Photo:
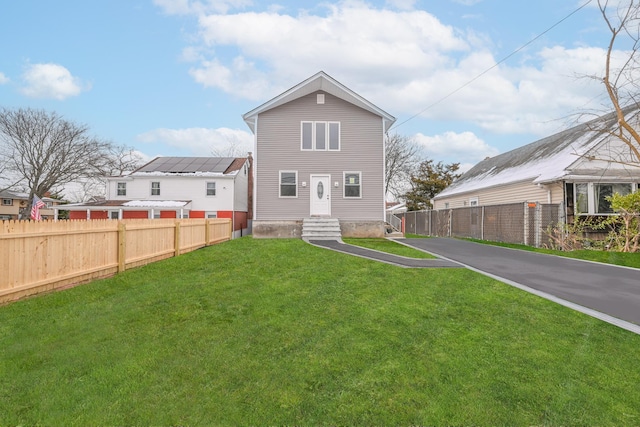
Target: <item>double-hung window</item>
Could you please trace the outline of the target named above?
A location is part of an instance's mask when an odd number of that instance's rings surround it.
[[[293,198],[297,197],[297,171],[280,171],[280,175],[279,196],[282,198]]]
[[[13,204],[13,199],[7,198],[3,198],[2,201],[2,205],[5,206],[12,206]]]
[[[344,172],[344,198],[361,198],[361,172]]]
[[[118,182],[117,185],[117,195],[120,196],[126,196],[126,182]]]
[[[206,185],[206,195],[209,196],[215,196],[216,194],[216,182],[207,182]]]
[[[304,151],[340,151],[340,122],[312,121],[303,121],[301,124],[301,149]]]
[[[151,182],[151,195],[154,196],[159,196],[160,194],[160,182]]]

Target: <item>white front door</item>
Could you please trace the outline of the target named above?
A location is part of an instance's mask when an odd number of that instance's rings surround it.
[[[310,180],[310,194],[311,202],[310,215],[314,216],[318,216],[322,215],[327,216],[331,214],[330,203],[330,175],[311,175]]]

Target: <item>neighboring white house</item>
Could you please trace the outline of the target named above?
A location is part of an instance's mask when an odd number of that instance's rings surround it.
[[[235,234],[246,234],[250,227],[251,211],[252,159],[250,154],[247,158],[205,157],[158,157],[128,175],[111,177],[106,177],[107,185],[106,201],[67,205],[60,208],[70,211],[69,219],[121,219],[146,218],[233,218]]]
[[[611,113],[543,139],[483,161],[464,174],[450,186],[433,198],[434,209],[440,209],[525,202],[564,204],[568,219],[575,215],[605,215],[613,213],[607,197],[615,193],[627,194],[637,190],[640,182],[640,168],[629,147],[610,132],[619,129],[616,115]],[[636,129],[640,129],[639,108],[625,108],[626,118]]]
[[[338,219],[343,236],[383,236],[385,215],[384,172],[384,134],[394,122],[395,118],[352,91],[322,71],[311,77],[244,115],[243,118],[255,136],[255,187],[253,233],[254,237],[301,237],[301,221],[312,216]]]

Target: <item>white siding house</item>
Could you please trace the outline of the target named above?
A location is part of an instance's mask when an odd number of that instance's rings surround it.
[[[135,171],[127,175],[106,178],[107,184],[106,200],[92,203],[65,205],[64,210],[70,210],[70,219],[101,219],[164,218],[233,218],[235,234],[246,234],[250,227],[251,213],[251,193],[250,188],[252,169],[252,157],[244,158],[190,157],[158,157]]]

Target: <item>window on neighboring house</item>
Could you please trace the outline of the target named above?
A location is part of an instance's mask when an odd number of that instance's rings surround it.
[[[206,185],[206,195],[209,196],[215,196],[216,194],[216,182],[207,182]]]
[[[118,182],[117,185],[117,195],[120,196],[126,196],[126,182]]]
[[[2,199],[2,205],[5,206],[12,206],[13,204],[13,199],[7,198],[6,199]]]
[[[333,151],[340,151],[340,122],[328,122],[318,121],[314,122],[308,121],[303,121],[301,124],[301,150],[307,150],[324,151],[328,150]]]
[[[152,182],[151,185],[151,195],[154,196],[159,196],[160,194],[160,182]]]
[[[110,211],[110,219],[115,219],[115,220],[119,219],[119,212],[117,211]]]
[[[344,172],[344,198],[361,198],[361,172]]]
[[[213,218],[213,219],[217,218],[217,212],[213,213],[209,212],[208,214],[207,212],[207,218]]]
[[[293,198],[297,197],[297,171],[280,171],[280,197],[288,197]]]
[[[470,198],[469,201],[469,205],[473,207],[476,206],[478,206],[478,198],[476,197],[474,198]]]
[[[596,213],[613,213],[610,201],[606,199],[615,193],[619,193],[621,195],[626,195],[632,193],[632,184],[626,184],[594,184],[594,190],[596,206]]]
[[[574,201],[575,211],[577,215],[609,214],[614,213],[608,198],[616,193],[623,195],[630,194],[633,190],[633,184],[629,183],[576,183],[574,186]]]

